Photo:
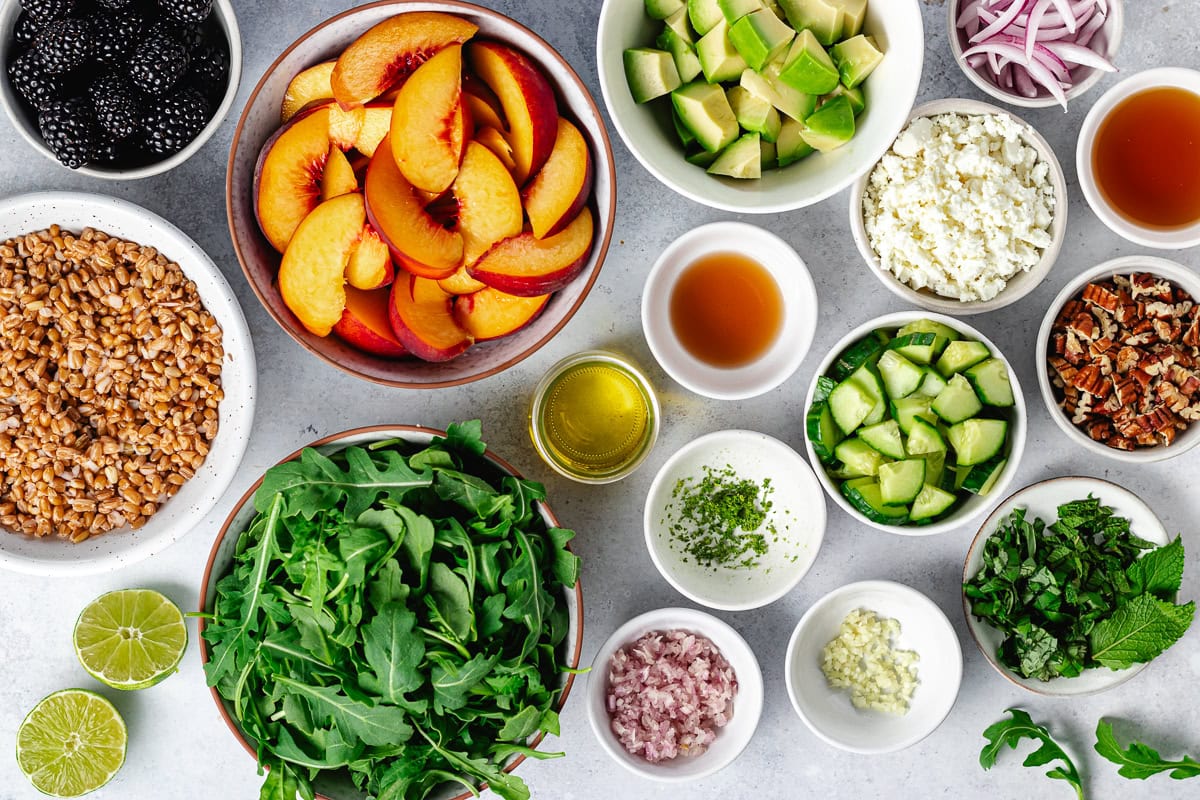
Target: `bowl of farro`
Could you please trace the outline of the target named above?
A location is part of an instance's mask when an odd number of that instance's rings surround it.
[[[131,203],[97,194],[42,192],[0,200],[0,567],[41,575],[89,574],[118,568],[156,554],[198,525],[229,485],[244,453],[254,412],[257,377],[252,343],[240,306],[220,271],[195,243],[165,219]]]

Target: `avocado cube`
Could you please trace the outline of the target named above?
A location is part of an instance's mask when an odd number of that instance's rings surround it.
[[[729,26],[722,18],[719,23],[715,26],[696,43],[696,50],[705,78],[709,83],[736,80],[747,67],[746,61],[730,41],[728,36]]]
[[[766,66],[761,74],[750,69],[744,70],[739,84],[755,95],[770,102],[779,112],[797,120],[802,120],[811,114],[817,107],[817,96],[808,95],[797,91],[779,79],[780,62],[773,62]]]
[[[739,19],[751,12],[765,8],[761,0],[717,0],[718,6],[722,12],[726,21],[731,25]]]
[[[825,95],[821,98],[822,103],[826,102],[838,96],[845,96],[850,102],[856,117],[865,109],[865,94],[861,86],[851,89],[840,83],[832,92]]]
[[[726,148],[707,170],[709,174],[720,175],[741,179],[757,179],[761,177],[762,154],[759,133],[746,133]]]
[[[765,9],[759,9],[748,14],[737,20],[730,28],[729,37],[733,45],[752,69],[761,70],[766,63],[775,59],[786,50],[795,33],[787,24],[781,21],[771,12]]]
[[[719,86],[696,81],[680,87],[671,93],[674,108],[682,124],[687,127],[702,148],[711,153],[716,153],[730,144],[738,137],[739,126],[723,90]]]
[[[683,41],[694,46],[697,37],[695,35],[689,21],[686,8],[678,11],[665,20],[665,30],[670,30],[679,38]]]
[[[711,152],[701,149],[685,156],[685,160],[691,164],[705,168],[709,167],[719,156],[720,152]]]
[[[647,15],[656,20],[664,20],[685,7],[685,0],[644,0],[644,4]]]
[[[727,98],[741,128],[747,131],[759,133],[763,141],[772,143],[776,141],[781,127],[780,115],[771,103],[755,95],[740,85],[726,90]]]
[[[781,79],[796,90],[808,94],[819,95],[831,92],[839,83],[839,72],[830,56],[809,30],[802,30],[795,38],[783,61],[784,66],[780,74]]]
[[[842,9],[831,0],[779,0],[791,26],[798,31],[810,30],[822,45],[828,46],[842,38],[843,34],[844,15]]]
[[[672,113],[672,119],[675,131],[685,149],[695,142],[695,137],[692,133],[682,122],[677,112],[673,108]]]
[[[659,36],[656,43],[659,48],[665,50],[671,54],[682,82],[689,82],[695,79],[701,72],[701,66],[693,45],[684,40],[672,29],[668,27]]]
[[[841,81],[847,88],[854,89],[866,79],[882,60],[883,54],[870,38],[860,34],[834,45],[829,53],[837,67]]]
[[[717,0],[687,0],[687,13],[693,29],[701,36],[705,35],[715,27],[719,22],[723,21],[724,17],[718,5]]]
[[[670,54],[664,51],[645,48],[633,48],[624,51],[624,68],[628,83],[635,102],[640,104],[669,93],[681,85],[681,81],[673,59]]]
[[[840,36],[842,38],[849,38],[857,35],[861,32],[865,19],[868,4],[868,0],[825,0],[830,4],[840,9],[843,15],[843,26]]]
[[[760,165],[761,170],[774,169],[777,165],[777,150],[775,144],[767,141],[760,136],[760,146],[761,150]]]
[[[762,0],[763,6],[774,13],[782,21],[787,21],[786,15],[784,11],[777,1],[778,0]]]
[[[782,122],[781,130],[776,142],[777,162],[779,167],[784,167],[802,159],[813,153],[814,149],[802,138],[801,133],[804,129],[803,123],[790,118],[785,118]]]
[[[837,97],[824,104],[804,121],[805,129],[800,132],[801,138],[815,149],[824,152],[836,149],[852,139],[855,132],[855,120],[853,110],[849,100],[845,97]]]

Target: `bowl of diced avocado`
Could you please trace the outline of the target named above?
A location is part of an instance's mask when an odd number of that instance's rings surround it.
[[[924,56],[923,28],[918,0],[604,0],[597,35],[598,72],[609,115],[628,148],[647,170],[677,193],[710,207],[741,213],[774,213],[811,205],[845,188],[881,158],[906,122],[917,92]]]
[[[958,320],[926,312],[900,312],[874,319],[856,328],[834,347],[817,370],[806,401],[805,438],[810,461],[827,493],[848,513],[878,530],[916,537],[957,529],[980,515],[1003,494],[1016,473],[1026,438],[1026,407],[1016,375],[1000,350],[978,331]]]

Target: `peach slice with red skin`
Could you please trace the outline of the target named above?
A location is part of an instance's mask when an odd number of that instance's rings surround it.
[[[454,359],[474,343],[471,335],[455,321],[453,314],[453,296],[442,289],[436,281],[414,275],[402,276],[393,283],[388,310],[390,324],[399,341],[414,355],[426,361],[438,362]]]
[[[448,46],[465,42],[475,34],[479,27],[464,19],[440,12],[410,12],[396,15],[382,21],[366,31],[347,47],[338,58],[331,75],[332,95],[343,108],[359,107],[388,91],[403,81],[429,57]]]
[[[550,294],[530,297],[514,296],[489,287],[468,295],[459,297],[454,305],[454,316],[459,325],[474,337],[476,343],[507,336],[528,325],[541,313],[550,298]]]
[[[576,218],[560,233],[541,239],[536,238],[532,232],[525,232],[497,244],[468,269],[472,277],[505,293],[526,297],[547,294],[565,287],[582,269],[592,248],[593,222],[590,210],[585,206]]]
[[[296,74],[286,88],[280,111],[281,122],[287,122],[306,106],[318,101],[332,101],[333,94],[330,80],[336,61],[327,61],[308,68]]]
[[[317,206],[300,224],[284,252],[278,275],[279,291],[284,302],[306,329],[318,336],[326,336],[342,316],[345,306],[344,286],[346,266],[361,237],[365,220],[365,208],[362,194],[352,193],[332,198]]]
[[[395,272],[389,248],[368,223],[364,227],[360,240],[352,252],[346,268],[346,280],[353,287],[364,290],[375,289],[389,285],[393,281]]]
[[[586,140],[572,123],[560,117],[555,146],[549,158],[523,192],[524,205],[534,236],[540,239],[558,232],[578,214],[585,204],[591,189],[593,173],[591,156]]]
[[[358,191],[359,184],[353,168],[345,153],[335,143],[331,143],[322,175],[320,186],[320,201],[324,201],[343,194]]]
[[[255,210],[260,229],[273,247],[282,253],[302,220],[318,205],[320,198],[320,185],[330,147],[328,106],[323,106],[296,117],[276,132],[263,147],[255,171]]]
[[[518,185],[522,185],[537,172],[549,157],[557,136],[558,109],[554,91],[544,74],[523,55],[504,45],[489,41],[479,41],[467,46],[468,60],[477,75],[499,98],[508,127],[509,141],[512,146],[517,169],[515,176]]]
[[[480,282],[471,277],[465,266],[459,268],[453,275],[438,282],[444,291],[456,295],[466,295],[474,293],[486,288],[486,284]]]
[[[346,301],[342,316],[333,328],[333,332],[353,346],[368,353],[385,357],[397,358],[407,356],[408,352],[392,331],[388,318],[388,309],[390,301],[390,290],[385,288],[366,292],[348,285],[345,289]]]
[[[463,77],[463,103],[468,106],[478,127],[492,127],[502,131],[506,128],[501,103],[494,93],[481,81],[467,72]]]
[[[523,213],[520,195],[510,173],[499,159],[487,148],[475,142],[470,142],[452,190],[458,204],[458,229],[464,240],[464,265],[468,268],[497,242],[520,234],[523,224]]]
[[[467,136],[461,116],[462,47],[452,44],[442,50],[416,69],[401,87],[394,104],[391,122],[390,141],[393,155],[399,168],[409,183],[422,190],[439,193],[446,190],[457,175]]]
[[[477,129],[474,141],[488,148],[493,154],[497,156],[511,174],[516,172],[516,165],[511,147],[500,131],[493,127],[488,126]]]

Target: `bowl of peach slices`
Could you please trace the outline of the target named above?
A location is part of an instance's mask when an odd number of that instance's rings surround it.
[[[281,54],[254,90],[235,131],[226,186],[231,237],[248,281],[272,317],[301,345],[334,366],[374,382],[410,388],[434,388],[462,384],[500,372],[529,356],[554,336],[579,308],[596,279],[609,244],[615,211],[614,159],[600,112],[578,75],[556,51],[534,33],[495,11],[460,2],[380,2],[346,11],[309,31]]]

